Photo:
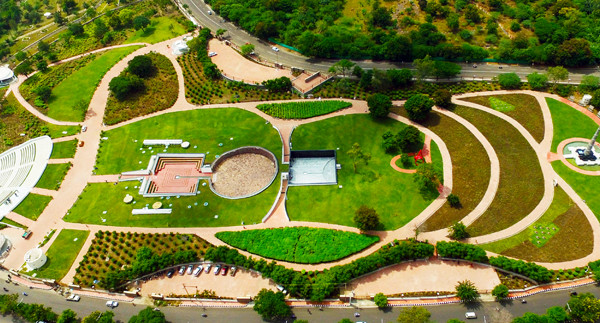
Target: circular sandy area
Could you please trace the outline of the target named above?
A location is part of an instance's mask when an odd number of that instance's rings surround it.
[[[227,158],[223,160],[213,169],[212,184],[214,191],[218,194],[225,197],[235,198],[251,196],[260,192],[272,182],[277,172],[276,164],[269,157],[256,153],[242,153]]]

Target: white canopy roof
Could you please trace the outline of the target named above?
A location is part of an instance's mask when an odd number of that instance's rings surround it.
[[[0,66],[0,81],[3,80],[7,80],[13,78],[14,74],[12,70],[5,65],[4,66]]]

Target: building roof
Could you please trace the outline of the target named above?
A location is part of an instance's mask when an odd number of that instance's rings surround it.
[[[14,75],[13,71],[5,65],[4,66],[0,66],[0,80],[6,80],[10,79],[14,77]]]

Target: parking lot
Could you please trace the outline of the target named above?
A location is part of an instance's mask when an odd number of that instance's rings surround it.
[[[197,292],[200,293],[204,290],[211,290],[215,292],[217,296],[234,298],[242,296],[254,296],[263,288],[270,289],[276,291],[276,285],[269,280],[263,278],[260,274],[242,269],[238,269],[235,276],[231,276],[229,270],[224,277],[221,273],[214,275],[214,265],[208,274],[203,270],[201,274],[197,277],[191,275],[186,272],[182,276],[176,271],[170,279],[164,275],[140,285],[142,295],[149,295],[153,293],[167,295],[173,294],[178,295],[192,295]]]

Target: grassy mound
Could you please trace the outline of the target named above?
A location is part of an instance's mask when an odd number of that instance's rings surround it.
[[[323,115],[343,109],[351,106],[352,104],[348,102],[332,100],[333,101],[317,101],[299,102],[279,103],[261,104],[256,107],[260,110],[273,117],[283,119],[303,119]]]
[[[228,231],[216,233],[216,237],[232,246],[263,257],[291,262],[316,264],[338,260],[360,251],[378,241],[379,237],[329,229],[302,227],[289,227],[285,228],[238,231]]]

